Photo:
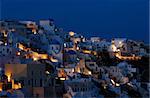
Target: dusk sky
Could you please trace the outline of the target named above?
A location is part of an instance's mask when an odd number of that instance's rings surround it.
[[[149,39],[148,37],[149,35],[149,12],[148,14],[149,8],[149,0],[2,0],[1,5],[1,11],[2,11],[1,15],[2,19],[12,19],[31,20],[35,20],[53,18],[58,26],[63,28],[63,29],[67,31],[72,30],[76,32],[80,32],[82,34],[86,36],[98,36],[103,38],[124,37],[131,39],[140,40],[144,40],[147,44]]]

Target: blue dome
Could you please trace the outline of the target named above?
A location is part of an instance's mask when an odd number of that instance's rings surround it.
[[[75,51],[71,50],[70,50],[66,53],[74,55],[77,53]]]
[[[54,40],[50,41],[50,44],[60,44],[57,40],[53,39]]]

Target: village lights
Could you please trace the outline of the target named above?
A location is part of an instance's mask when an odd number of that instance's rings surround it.
[[[72,32],[69,32],[70,37],[71,36],[74,36],[75,33],[71,31]]]

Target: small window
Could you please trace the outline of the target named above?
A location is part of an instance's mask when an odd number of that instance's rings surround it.
[[[58,48],[60,47],[56,47],[56,50],[60,49]]]
[[[31,80],[32,86],[33,88],[33,79]]]
[[[33,76],[33,71],[31,71],[31,75]]]
[[[30,85],[30,80],[28,80],[28,85]]]
[[[35,80],[35,87],[36,85],[36,78]]]
[[[9,49],[7,49],[7,54],[9,51]]]
[[[40,79],[40,87],[42,87],[42,79]]]

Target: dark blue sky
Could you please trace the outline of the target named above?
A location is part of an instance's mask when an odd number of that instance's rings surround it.
[[[34,20],[52,18],[54,19],[57,25],[63,28],[67,31],[68,30],[72,30],[77,32],[81,32],[83,35],[88,36],[99,36],[104,38],[121,37],[126,37],[132,39],[139,40],[143,40],[148,43],[149,37],[148,39],[149,33],[149,0],[2,0],[1,5],[1,10],[2,12],[1,17],[4,19],[13,19]]]

